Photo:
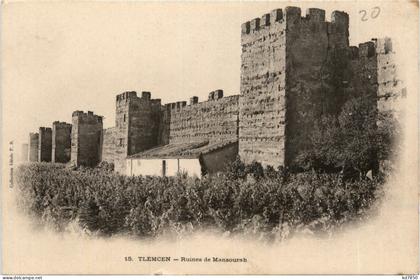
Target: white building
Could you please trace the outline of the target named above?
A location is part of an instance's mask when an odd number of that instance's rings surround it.
[[[190,176],[195,176],[200,177],[204,174],[213,174],[225,170],[228,164],[234,161],[238,154],[238,141],[228,142],[211,143],[207,142],[170,144],[158,147],[127,157],[126,162],[126,175],[174,176],[180,173],[186,173]]]

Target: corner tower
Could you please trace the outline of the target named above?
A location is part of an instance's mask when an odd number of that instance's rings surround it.
[[[328,79],[331,73],[327,66],[329,55],[337,50],[348,48],[348,14],[336,11],[332,13],[331,22],[325,22],[325,11],[320,9],[308,9],[305,17],[301,17],[301,9],[297,7],[286,7],[285,10],[277,9],[242,25],[241,46],[242,44],[239,128],[239,155],[244,162],[249,163],[255,160],[265,165],[280,166],[286,166],[292,164],[299,150],[305,147],[308,140],[307,136],[313,127],[313,120],[329,108],[325,96],[334,90]]]

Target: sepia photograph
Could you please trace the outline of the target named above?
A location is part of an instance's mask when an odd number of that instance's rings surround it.
[[[151,2],[127,1],[1,1],[1,36],[2,173],[1,220],[2,275],[72,275],[153,275],[367,274],[410,275],[419,273],[418,88],[418,1],[351,1]]]

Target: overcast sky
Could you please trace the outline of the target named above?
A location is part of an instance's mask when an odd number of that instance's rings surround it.
[[[114,126],[115,110],[115,95],[125,91],[151,91],[153,98],[161,98],[163,103],[185,100],[194,95],[199,96],[201,101],[207,98],[208,92],[221,88],[226,95],[239,94],[240,70],[240,43],[241,23],[269,12],[275,8],[283,8],[289,4],[283,2],[237,3],[174,3],[170,4],[148,3],[91,3],[40,3],[36,4],[14,3],[3,5],[2,41],[2,88],[3,118],[9,139],[15,139],[18,143],[27,142],[28,132],[37,131],[39,126],[49,126],[56,120],[71,122],[71,113],[76,110],[91,110],[105,117],[104,127]],[[350,16],[350,43],[354,45],[375,37],[392,36],[396,47],[405,34],[400,34],[403,27],[389,23],[392,18],[406,16],[406,12],[391,5],[382,5],[378,18],[361,21],[361,10],[366,10],[368,15],[377,4],[370,2],[344,2],[340,4],[311,3],[295,3],[302,9],[304,15],[307,7],[325,8],[328,21],[333,10],[345,10]]]

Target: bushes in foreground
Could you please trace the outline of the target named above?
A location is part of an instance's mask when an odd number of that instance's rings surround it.
[[[344,182],[339,174],[319,174],[312,172],[293,174],[271,168],[263,169],[255,165],[243,166],[237,163],[227,173],[214,176],[206,176],[200,179],[180,175],[176,177],[150,177],[118,175],[103,168],[72,170],[58,164],[36,163],[20,166],[16,172],[19,189],[18,202],[22,209],[38,217],[43,222],[52,225],[58,230],[64,230],[69,223],[76,221],[85,231],[108,235],[123,233],[144,237],[152,237],[167,233],[182,233],[210,228],[234,234],[251,234],[256,236],[282,239],[298,231],[329,232],[349,222],[366,218],[370,207],[378,198],[382,181],[378,179]]]

